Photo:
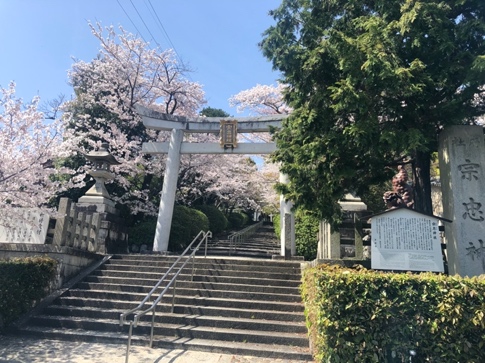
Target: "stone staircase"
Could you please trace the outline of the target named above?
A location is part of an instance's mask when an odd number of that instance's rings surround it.
[[[173,313],[172,308],[172,291],[161,301],[156,314],[153,346],[158,347],[205,351],[303,361],[311,361],[302,305],[299,292],[300,276],[300,262],[276,261],[258,258],[196,256],[193,282],[191,263],[185,268],[177,281]],[[145,296],[178,256],[146,255],[114,255],[114,256],[55,300],[20,328],[18,334],[54,339],[103,342],[127,344],[128,327],[119,325],[120,314],[136,306]],[[148,346],[151,314],[133,329],[132,344]]]
[[[280,254],[280,247],[278,243],[275,239],[274,228],[272,225],[263,225],[250,239],[236,244],[235,246],[231,246],[229,239],[214,240],[209,243],[208,248],[208,254],[212,255],[227,256],[254,257],[252,258],[271,258],[272,256]]]

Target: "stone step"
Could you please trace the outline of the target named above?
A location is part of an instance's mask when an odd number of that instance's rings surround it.
[[[279,321],[259,319],[254,317],[250,318],[215,316],[208,316],[197,314],[184,314],[164,312],[156,314],[155,322],[177,325],[187,325],[229,329],[252,330],[304,334],[308,331],[303,321]],[[62,317],[69,317],[84,318],[100,320],[111,320],[115,321],[119,319],[121,314],[127,310],[119,309],[83,308],[79,307],[56,305],[51,305],[42,314],[53,318],[57,316]],[[151,315],[142,317],[142,321],[148,322],[151,321]],[[165,307],[170,309],[170,306]]]
[[[279,331],[273,331],[274,334],[270,334],[266,331],[246,330],[227,328],[186,325],[162,323],[154,323],[154,335],[170,337],[177,336],[181,338],[207,339],[217,341],[233,341],[253,343],[288,345],[302,346],[308,343],[308,339],[305,333],[291,333]],[[118,320],[100,319],[94,319],[83,317],[72,317],[39,315],[32,318],[31,324],[43,327],[69,329],[77,329],[118,333],[128,333],[128,325],[120,326]],[[144,321],[140,321],[135,329],[134,334],[139,335],[149,335],[151,327],[150,322]]]
[[[106,265],[99,269],[99,271],[111,272],[112,271],[120,271],[128,273],[130,272],[143,273],[157,273],[160,277],[169,269],[164,267],[154,266],[119,265],[114,264]],[[268,279],[301,281],[301,275],[291,272],[271,272],[268,268],[268,271],[244,271],[244,277],[261,279],[260,278]],[[237,277],[241,276],[242,271],[234,269],[207,269],[194,266],[194,276],[214,276]],[[192,270],[191,266],[186,266],[182,271],[182,273],[187,275],[192,274]]]
[[[196,256],[194,265],[196,269],[202,270],[206,269],[227,271],[247,271],[262,272],[285,273],[293,273],[300,276],[301,263],[293,262],[289,263],[281,262],[276,262],[268,260],[264,264],[244,263],[247,260],[232,260],[235,262],[227,263],[223,260],[207,260]],[[158,267],[168,269],[175,261],[175,259],[157,259],[153,260],[139,259],[110,259],[105,265],[106,269],[112,266],[131,266],[136,267],[143,266]],[[190,260],[185,267],[192,269],[192,262]]]
[[[293,311],[280,311],[261,309],[255,309],[251,310],[245,309],[228,307],[221,309],[217,306],[184,305],[179,303],[175,307],[174,313],[182,314],[220,316],[228,317],[271,320],[282,321],[293,321],[300,322],[304,320],[303,316],[301,311],[291,312]],[[56,299],[56,305],[60,305],[68,307],[101,308],[99,309],[118,309],[123,311],[127,311],[136,307],[140,301],[112,300],[97,298],[84,299],[75,297],[64,296]],[[157,308],[159,312],[171,312],[171,303],[165,303],[161,302]],[[150,304],[145,304],[145,308],[149,308]]]
[[[215,290],[203,288],[188,288],[181,285],[183,284],[177,284],[176,291],[177,295],[206,297],[219,298],[242,299],[251,299],[267,301],[279,301],[294,302],[296,303],[301,301],[301,297],[296,294],[279,294],[263,292],[243,291],[232,291],[230,285],[225,289]],[[147,294],[152,290],[151,286],[108,284],[88,282],[81,282],[74,287],[77,289],[116,292],[123,292]],[[170,297],[173,293],[173,288],[169,288],[167,293]],[[161,293],[162,288],[158,289]]]
[[[294,287],[259,285],[235,284],[229,284],[213,282],[193,281],[189,280],[177,280],[177,286],[179,287],[193,289],[223,290],[257,292],[262,292],[270,294],[278,294],[296,295],[300,296],[300,290],[298,286]],[[120,286],[126,285],[137,286],[143,286],[151,288],[159,281],[156,279],[144,279],[123,277],[99,276],[89,276],[83,280],[83,283],[95,283],[112,284]]]
[[[175,298],[175,304],[188,305],[217,306],[223,308],[228,307],[244,309],[263,309],[281,311],[303,311],[303,306],[300,302],[296,303],[291,302],[271,301],[234,299],[228,298],[197,297],[191,296],[182,296],[177,294]],[[117,292],[97,290],[90,290],[72,289],[67,291],[65,296],[74,297],[84,299],[95,299],[122,300],[137,303],[141,302],[147,294],[123,292]],[[171,303],[172,299],[172,295],[167,295],[162,298],[162,302],[167,303]]]
[[[216,247],[218,246],[208,249],[208,254],[214,255],[227,256],[249,257],[256,258],[266,259],[270,258],[274,255],[277,255],[279,251],[273,250],[260,250],[252,248],[240,248],[235,249],[228,247]]]
[[[267,260],[262,263],[263,261],[246,258],[231,258],[226,256],[220,257],[210,256],[206,258],[202,256],[195,256],[195,264],[201,264],[203,268],[225,268],[223,267],[234,268],[244,270],[244,266],[252,269],[265,271],[269,269],[270,270],[300,271],[300,263],[293,261],[279,261]],[[114,255],[111,259],[107,261],[106,265],[115,264],[132,264],[149,266],[158,264],[169,267],[174,263],[178,256],[165,256],[153,254],[128,254],[126,255]]]
[[[224,276],[194,275],[194,281],[199,282],[208,282],[232,284],[262,285],[267,286],[282,286],[299,287],[300,284],[300,280],[289,280],[281,279],[279,280],[253,277],[251,278],[246,278],[242,275],[238,276]],[[129,278],[146,279],[158,279],[164,274],[156,273],[147,273],[132,271],[119,271],[97,270],[93,272],[92,276],[107,277]],[[187,281],[192,279],[192,276],[188,274],[179,274],[179,280]]]
[[[254,343],[250,344],[245,342],[216,341],[205,339],[187,338],[159,336],[155,336],[153,346],[158,348],[173,349],[192,350],[212,352],[223,352],[236,355],[262,357],[278,359],[298,360],[312,362],[312,358],[306,346],[296,346]],[[74,341],[81,341],[105,343],[116,343],[122,345],[126,345],[128,337],[126,333],[114,334],[110,332],[88,331],[84,331],[76,329],[69,329],[28,327],[21,333],[27,335],[36,336],[48,339],[58,339]],[[140,336],[135,334],[132,339],[132,345],[149,346],[149,338],[146,336]]]

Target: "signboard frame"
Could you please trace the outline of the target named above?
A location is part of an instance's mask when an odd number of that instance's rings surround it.
[[[221,147],[226,148],[237,148],[237,120],[220,120],[220,143]]]
[[[439,220],[446,220],[439,217],[418,212],[409,208],[394,208],[373,216],[371,222],[372,247],[371,258],[371,269],[390,270],[421,271],[444,272],[444,265],[441,244],[441,236],[439,230]]]

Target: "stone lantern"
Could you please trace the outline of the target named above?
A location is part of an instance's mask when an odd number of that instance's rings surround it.
[[[114,179],[114,175],[110,170],[110,165],[117,165],[121,164],[107,151],[108,144],[104,143],[98,151],[93,151],[85,155],[86,159],[92,162],[94,168],[88,172],[95,180],[95,184],[79,199],[79,204],[84,205],[97,205],[97,212],[108,212],[115,213],[115,203],[111,200],[108,192],[105,186],[105,181]]]

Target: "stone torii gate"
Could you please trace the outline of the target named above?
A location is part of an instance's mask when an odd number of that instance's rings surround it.
[[[156,130],[171,131],[170,142],[149,142],[143,143],[142,152],[150,154],[168,154],[167,158],[154,242],[154,251],[167,251],[174,206],[181,154],[268,154],[276,150],[276,145],[272,143],[237,143],[237,133],[246,133],[269,132],[271,128],[279,128],[285,115],[246,117],[237,118],[227,117],[200,117],[190,118],[165,114],[143,107],[138,106],[137,111],[142,118],[145,127]],[[292,204],[280,197],[281,231],[281,256],[288,258],[295,255],[295,243],[294,216],[291,210]],[[183,133],[218,133],[221,132],[221,143],[191,143],[183,142]],[[284,177],[280,176],[280,181],[285,181]]]

